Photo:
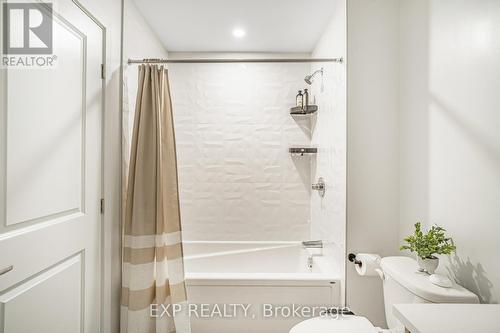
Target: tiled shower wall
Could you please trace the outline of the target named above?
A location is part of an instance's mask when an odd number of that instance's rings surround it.
[[[312,92],[320,111],[313,120],[312,145],[318,147],[317,158],[313,160],[311,171],[312,182],[316,182],[319,177],[324,178],[327,188],[325,195],[322,199],[317,193],[312,193],[310,202],[311,216],[311,238],[326,240],[325,251],[333,256],[336,262],[342,262],[342,255],[345,244],[346,198],[346,135],[345,126],[346,122],[345,105],[345,98],[341,95],[345,87],[342,73],[342,69],[334,69],[340,65],[324,64],[325,75],[322,82],[318,80],[313,83]],[[322,65],[314,65],[314,69]]]
[[[310,145],[310,129],[308,121],[292,118],[288,110],[294,103],[297,91],[306,87],[303,78],[310,70],[310,64],[173,64],[169,68],[176,133],[183,237],[187,240],[256,240],[260,241],[309,239],[310,230],[310,186],[311,182],[310,157],[291,157],[288,152],[288,146]]]
[[[326,195],[323,199],[314,192],[311,196],[311,238],[325,240],[324,254],[332,258],[341,275],[344,276],[346,223],[346,161],[347,145],[346,120],[347,116],[346,93],[346,71],[345,64],[331,63],[315,63],[310,66],[312,71],[324,67],[324,77],[319,76],[313,83],[311,91],[319,110],[312,120],[312,145],[318,146],[318,154],[311,167],[311,175],[313,183],[320,177],[324,178],[327,185]],[[335,16],[318,42],[312,55],[315,58],[345,57],[346,51],[345,22],[345,1],[336,1]]]

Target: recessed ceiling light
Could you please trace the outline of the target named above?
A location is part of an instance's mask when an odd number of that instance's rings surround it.
[[[237,28],[233,30],[233,36],[237,38],[242,38],[246,35],[246,31],[240,28]]]

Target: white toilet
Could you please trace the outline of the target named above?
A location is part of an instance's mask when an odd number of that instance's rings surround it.
[[[415,260],[407,257],[386,257],[381,260],[380,264],[382,271],[384,300],[386,317],[389,330],[383,330],[372,325],[369,320],[364,317],[353,315],[339,316],[335,318],[326,316],[310,319],[302,322],[294,326],[289,333],[366,333],[389,332],[404,332],[402,325],[397,321],[392,312],[392,307],[394,304],[417,303],[478,303],[479,299],[476,295],[459,285],[455,284],[449,288],[443,288],[431,283],[427,274],[417,272],[417,264]]]

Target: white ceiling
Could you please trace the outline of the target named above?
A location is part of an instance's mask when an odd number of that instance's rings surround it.
[[[311,52],[333,15],[334,1],[330,0],[134,0],[137,6],[151,27],[161,40],[168,51],[179,52]],[[231,32],[237,27],[246,30],[246,36],[240,39],[235,38]]]

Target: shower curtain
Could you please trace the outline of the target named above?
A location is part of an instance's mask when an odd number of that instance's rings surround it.
[[[191,331],[187,314],[187,306],[182,247],[174,129],[167,70],[162,67],[142,64],[139,68],[139,80],[128,171],[124,212],[122,262],[121,327],[121,333],[186,333]]]

